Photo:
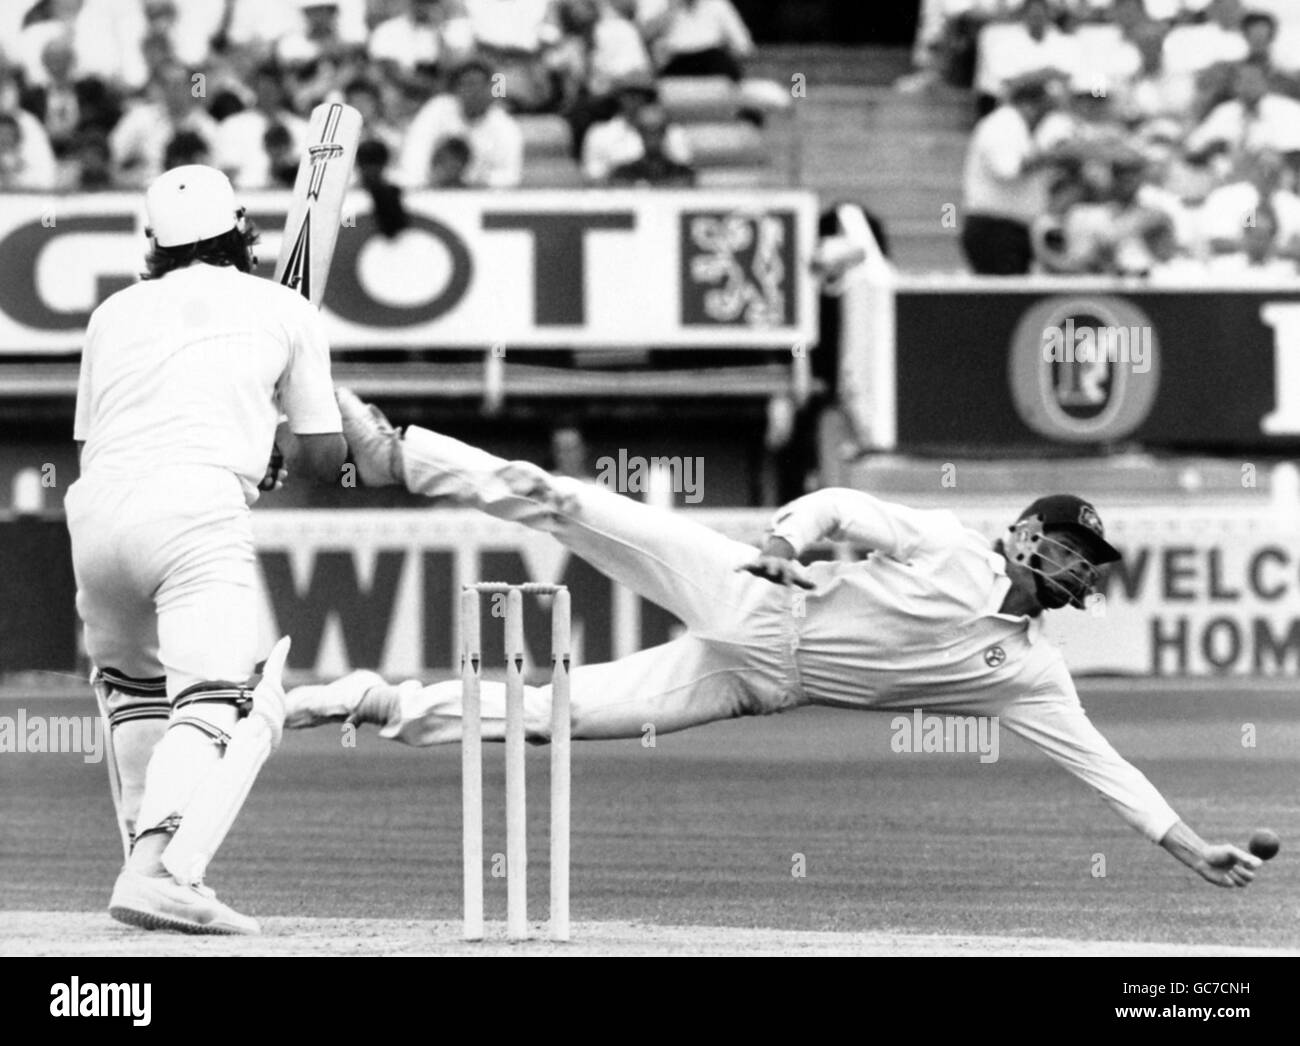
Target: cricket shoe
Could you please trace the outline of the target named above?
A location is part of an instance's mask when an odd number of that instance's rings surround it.
[[[336,399],[341,413],[343,431],[351,459],[356,466],[362,485],[369,487],[405,484],[401,448],[401,435],[375,405],[365,403],[349,389],[338,387],[336,391]]]
[[[261,932],[257,921],[236,911],[216,898],[214,891],[203,885],[181,885],[168,874],[150,875],[125,867],[116,881],[109,904],[109,915],[119,922],[146,930],[168,930],[191,934],[230,935],[256,935]]]
[[[367,670],[357,670],[329,684],[300,686],[289,692],[285,700],[286,711],[285,726],[291,729],[307,728],[329,723],[347,721],[384,723],[387,719],[378,719],[368,713],[363,701],[368,691],[387,682],[378,673]]]

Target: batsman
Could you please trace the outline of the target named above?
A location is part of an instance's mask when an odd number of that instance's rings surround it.
[[[663,733],[734,717],[762,715],[813,705],[870,711],[927,711],[951,715],[992,716],[1093,788],[1123,820],[1209,882],[1224,887],[1246,887],[1261,861],[1231,844],[1209,844],[1185,824],[1146,777],[1117,753],[1087,718],[1061,654],[1041,633],[1043,612],[1085,604],[1106,563],[1119,559],[1093,506],[1076,496],[1056,495],[1036,499],[995,544],[964,526],[948,510],[921,511],[847,489],[826,489],[800,498],[776,512],[761,550],[726,537],[680,514],[656,509],[592,484],[550,475],[531,463],[509,461],[415,425],[398,434],[376,409],[339,390],[344,432],[362,478],[369,485],[404,484],[410,491],[545,531],[612,579],[676,615],[687,626],[684,636],[609,663],[576,667],[571,678],[572,737],[583,739],[637,738],[647,722]],[[389,684],[373,672],[359,671],[328,685],[299,688],[289,693],[286,726],[303,727],[344,719],[378,724],[382,736],[417,746],[460,741],[461,682]],[[874,550],[864,561],[799,564],[798,554],[823,539],[851,541]],[[550,687],[525,691],[525,727],[531,741],[549,740]],[[484,738],[504,738],[504,684],[483,683],[481,694]]]
[[[281,733],[284,696],[279,684],[289,639],[277,643],[255,688],[257,581],[249,510],[262,486],[274,485],[279,469],[266,465],[281,413],[295,439],[294,468],[322,482],[337,481],[346,450],[334,397],[327,341],[318,311],[296,292],[253,274],[252,229],[224,173],[193,164],[169,170],[150,186],[146,198],[151,251],[144,280],[109,297],[91,316],[82,357],[74,419],[82,473],[65,498],[81,616],[97,699],[108,722],[110,782],[127,857],[108,904],[113,918],[136,927],[198,933],[256,933],[257,922],[220,901],[203,882],[205,867],[230,827],[261,765]]]

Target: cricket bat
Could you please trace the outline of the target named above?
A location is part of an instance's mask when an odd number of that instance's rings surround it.
[[[307,147],[299,165],[274,276],[276,281],[297,291],[319,308],[322,302],[340,227],[343,201],[349,182],[361,133],[362,116],[355,108],[339,103],[323,103],[314,109],[310,118]]]
[[[322,303],[341,223],[343,201],[349,183],[362,128],[362,115],[353,107],[339,103],[323,103],[313,110],[309,123],[307,147],[298,168],[274,276],[276,281],[298,292],[319,308]],[[273,447],[267,475],[258,487],[263,490],[274,490],[277,473],[283,463],[283,453],[277,445]]]

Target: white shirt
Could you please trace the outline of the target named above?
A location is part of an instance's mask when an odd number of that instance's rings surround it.
[[[264,144],[264,136],[272,121],[262,110],[250,109],[231,115],[216,126],[212,152],[212,164],[227,173],[235,187],[243,189],[259,189],[273,186],[270,159]],[[303,150],[306,136],[306,123],[294,114],[286,111],[277,114],[276,120],[287,128],[291,139],[295,157]]]
[[[1206,243],[1217,239],[1237,242],[1241,240],[1248,223],[1258,211],[1260,204],[1260,192],[1253,183],[1243,181],[1219,187],[1207,196],[1199,212],[1199,231]],[[1284,245],[1300,236],[1300,197],[1290,191],[1278,190],[1273,193],[1269,202],[1277,218],[1278,243]]]
[[[644,155],[644,146],[640,135],[623,116],[619,116],[592,126],[583,142],[582,166],[586,177],[593,181],[604,181],[617,167],[640,160]],[[680,164],[689,165],[691,161],[691,150],[683,128],[671,124],[665,131],[664,152],[671,159]]]
[[[1113,25],[1091,24],[1079,26],[1067,39],[1071,53],[1069,69],[1071,86],[1075,91],[1112,91],[1136,77],[1142,68],[1141,55],[1137,47],[1125,38],[1119,28]]]
[[[699,0],[694,6],[679,6],[674,9],[663,34],[655,43],[656,52],[664,57],[716,48],[724,49],[742,57],[751,54],[754,49],[753,40],[741,17],[729,0]]]
[[[1070,37],[1049,25],[1041,41],[1034,39],[1023,24],[1018,22],[997,22],[986,25],[980,32],[977,44],[977,70],[975,76],[975,88],[984,94],[1002,96],[1006,79],[1028,72],[1044,68],[1053,68],[1068,73],[1074,69],[1077,62],[1077,51]]]
[[[966,213],[1005,218],[1028,223],[1046,211],[1048,202],[1047,172],[1041,170],[1027,174],[1021,172],[1026,159],[1037,150],[1035,136],[1019,111],[1007,104],[996,109],[977,124],[968,148],[963,181]]]
[[[1224,143],[1234,150],[1254,151],[1264,149],[1288,152],[1300,150],[1300,101],[1278,94],[1266,94],[1260,101],[1255,115],[1248,115],[1240,101],[1233,100],[1222,103],[1213,109],[1203,122],[1186,139],[1186,149],[1196,152],[1217,143]]]
[[[73,437],[84,444],[82,473],[141,479],[169,466],[203,466],[226,469],[239,478],[249,505],[257,499],[257,485],[264,476],[280,413],[287,415],[291,430],[298,435],[340,433],[341,423],[331,380],[328,345],[320,314],[304,298],[272,281],[227,268],[196,264],[134,285],[111,296],[92,313],[82,356]]]
[[[471,157],[466,172],[466,182],[471,185],[497,188],[517,186],[522,178],[524,142],[518,123],[502,108],[494,103],[481,118],[471,124],[465,120],[459,100],[452,94],[437,95],[423,106],[412,121],[404,141],[399,165],[402,184],[409,188],[425,186],[430,182],[430,163],[437,145],[446,138],[461,137],[469,142]]]
[[[402,70],[410,71],[420,64],[437,65],[449,51],[457,55],[472,50],[474,40],[471,23],[463,17],[453,18],[441,23],[418,24],[408,15],[399,15],[380,24],[372,31],[367,48],[369,56],[374,60],[392,62]]]
[[[1237,62],[1246,59],[1249,48],[1241,32],[1226,30],[1214,22],[1199,24],[1178,26],[1170,30],[1163,43],[1163,67],[1169,73],[1195,73],[1221,62]]]
[[[796,660],[803,689],[813,703],[856,708],[910,710],[923,703],[927,709],[998,716],[1001,724],[1031,743],[1096,790],[1125,821],[1156,842],[1179,820],[1177,815],[1142,773],[1122,758],[1088,720],[1060,652],[1041,635],[1040,621],[999,611],[1011,587],[1003,558],[982,535],[967,529],[948,510],[923,511],[885,502],[858,491],[828,488],[796,500],[776,513],[769,532],[790,542],[797,552],[822,539],[846,541],[876,549],[864,562],[816,562],[806,569],[816,588],[806,593],[803,613],[794,617],[798,630]]]
[[[594,28],[588,80],[588,86],[595,95],[603,95],[609,92],[615,82],[638,73],[652,74],[650,58],[642,38],[634,24],[606,7]]]
[[[1184,122],[1191,117],[1196,101],[1195,77],[1185,73],[1172,74],[1162,73],[1153,76],[1140,73],[1117,88],[1116,108],[1126,119],[1137,122],[1169,117]]]
[[[533,52],[538,51],[547,39],[546,27],[551,13],[552,0],[465,0],[465,10],[473,30],[474,37],[480,45],[498,48],[510,48]]]

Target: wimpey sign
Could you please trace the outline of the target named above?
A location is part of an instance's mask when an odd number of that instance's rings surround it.
[[[466,347],[696,346],[786,348],[816,339],[816,287],[807,269],[816,233],[816,204],[811,192],[688,191],[684,192],[416,192],[405,199],[411,225],[391,240],[378,233],[368,212],[368,196],[354,192],[346,201],[324,310],[333,348]],[[103,298],[139,278],[146,248],[141,196],[111,193],[73,196],[6,194],[0,214],[0,352],[61,354],[79,350],[89,313]],[[242,199],[264,236],[256,251],[268,276],[280,245],[288,193],[248,193]]]

